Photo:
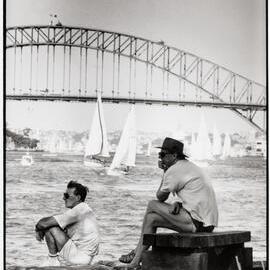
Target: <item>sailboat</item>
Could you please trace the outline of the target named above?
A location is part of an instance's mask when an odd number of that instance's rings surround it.
[[[191,142],[189,148],[189,153],[191,157],[195,156],[196,154],[195,155],[196,151],[196,142],[195,133],[192,133],[191,138]]]
[[[135,166],[136,154],[136,140],[137,142],[136,133],[135,110],[135,108],[133,104],[128,115],[124,128],[122,132],[121,137],[111,164],[107,172],[108,175],[118,175],[125,174],[129,171],[130,167],[134,167]]]
[[[208,160],[212,160],[213,158],[212,149],[205,121],[204,117],[202,114],[201,118],[199,130],[196,142],[193,140],[195,139],[193,136],[191,148],[191,153],[190,160],[200,167],[205,167],[209,166]]]
[[[33,158],[29,153],[28,151],[26,154],[22,156],[21,163],[22,166],[31,166],[34,162]]]
[[[216,127],[217,126],[214,126],[213,131],[213,138],[212,151],[213,155],[215,158],[219,158],[222,152],[221,137],[219,132]]]
[[[97,101],[95,110],[91,126],[89,133],[88,139],[85,150],[84,159],[84,165],[90,167],[103,167],[104,163],[104,158],[110,157],[109,156],[107,134],[104,117],[100,92],[98,92],[97,97]]]
[[[152,146],[152,142],[149,138],[148,144],[146,156],[149,157],[151,154]]]
[[[43,154],[42,155],[42,156],[49,157],[56,157],[57,155],[57,137],[55,132],[53,135],[53,137],[52,135],[48,144],[48,152]]]
[[[221,159],[226,159],[226,158],[231,156],[231,139],[229,134],[227,132],[225,135],[224,142],[223,146]]]

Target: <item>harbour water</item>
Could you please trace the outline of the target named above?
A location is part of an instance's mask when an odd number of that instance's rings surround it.
[[[160,183],[162,172],[157,168],[157,156],[146,157],[142,155],[137,156],[137,167],[133,168],[129,174],[118,177],[107,176],[104,170],[97,171],[83,166],[83,155],[58,154],[54,157],[45,156],[44,153],[32,153],[35,163],[28,167],[23,167],[19,161],[23,153],[15,152],[7,152],[6,165],[6,261],[7,267],[13,265],[28,266],[39,265],[40,261],[44,259],[47,254],[46,244],[37,242],[34,236],[34,227],[37,221],[42,217],[60,213],[65,210],[62,195],[69,180],[76,180],[88,186],[90,190],[87,201],[96,214],[100,227],[101,241],[100,252],[95,260],[115,260],[122,254],[135,247],[137,242],[144,213],[148,201],[155,198],[155,193]],[[217,230],[251,230],[252,241],[247,246],[253,247],[253,260],[266,260],[266,161],[261,158],[251,157],[244,157],[215,162],[205,169],[211,178],[216,193],[219,209],[219,226]]]

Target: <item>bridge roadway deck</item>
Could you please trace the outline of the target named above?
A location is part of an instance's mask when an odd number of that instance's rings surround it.
[[[194,106],[201,107],[201,106],[208,107],[214,107],[233,109],[249,110],[266,111],[266,105],[254,104],[232,103],[227,103],[215,101],[192,101],[176,100],[154,99],[135,98],[121,97],[109,97],[103,96],[102,99],[103,102],[116,103],[129,103],[134,104],[136,103],[150,105],[156,104],[163,105]],[[94,102],[97,100],[96,96],[79,96],[49,95],[5,95],[6,100],[19,100],[42,101],[54,101],[75,102]]]

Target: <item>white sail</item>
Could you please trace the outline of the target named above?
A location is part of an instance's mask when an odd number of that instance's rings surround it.
[[[121,163],[122,164],[126,166],[135,166],[136,156],[136,134],[135,125],[132,125],[134,126],[134,130],[132,127],[132,130],[130,132],[129,139],[129,143],[128,150]],[[133,123],[135,124],[135,122]]]
[[[222,152],[222,159],[224,159],[231,156],[231,139],[229,134],[227,132],[225,135],[223,147]]]
[[[213,158],[212,151],[212,149],[205,121],[204,117],[202,114],[201,118],[199,130],[196,142],[196,147],[194,150],[192,158],[196,160],[204,160],[209,159],[209,160]]]
[[[135,113],[135,109],[133,104],[129,113],[123,130],[121,136],[120,140],[118,145],[112,162],[108,171],[108,174],[112,174],[111,173],[114,169],[122,167],[121,166],[121,164],[128,166],[135,166],[136,152],[136,134]]]
[[[48,151],[52,153],[53,153],[57,152],[56,145],[56,143],[57,139],[55,133],[49,140],[48,147]]]
[[[90,156],[97,155],[105,157],[109,157],[108,145],[107,134],[104,117],[101,98],[100,93],[98,93],[97,103],[96,106],[91,126],[89,133],[88,140],[85,150],[85,157]]]
[[[58,149],[57,148],[57,137],[55,133],[52,136],[51,135],[47,144],[47,149],[49,152],[50,153],[46,153],[42,154],[42,156],[46,156],[51,157],[57,156]]]
[[[68,145],[68,150],[70,153],[73,149],[73,143],[71,138],[69,138]]]
[[[149,139],[147,150],[147,154],[145,155],[149,157],[151,154],[152,145],[152,141],[150,140]]]
[[[213,131],[213,147],[212,151],[214,156],[220,156],[222,152],[222,150],[221,137],[219,132],[217,128],[215,127],[217,126],[214,126]]]
[[[57,142],[57,148],[56,148],[58,153],[62,153],[65,152],[66,148],[66,144],[64,140],[62,140],[64,139],[60,137],[60,138]]]
[[[195,155],[196,151],[196,146],[197,148],[196,143],[195,133],[192,133],[191,141],[190,146],[189,153],[191,157],[195,156],[196,154]]]

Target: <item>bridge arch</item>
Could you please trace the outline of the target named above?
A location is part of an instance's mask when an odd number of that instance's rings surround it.
[[[90,100],[95,97],[95,93],[89,93],[87,85],[88,73],[89,50],[96,51],[96,66],[94,74],[96,80],[95,91],[102,91],[104,96],[107,100],[116,101],[140,102],[203,106],[210,106],[228,108],[259,129],[264,129],[254,121],[256,113],[266,111],[266,90],[264,86],[245,77],[235,73],[217,64],[190,53],[167,45],[162,41],[158,42],[126,34],[96,29],[66,26],[39,26],[30,26],[8,27],[6,31],[6,50],[13,49],[14,66],[13,70],[14,86],[6,90],[7,98],[15,99],[21,98],[52,99],[59,99],[64,100],[70,98],[81,100]],[[47,59],[46,66],[46,87],[37,87],[34,92],[32,82],[34,77],[33,64],[33,56],[37,58],[41,55],[39,51],[40,47],[48,48],[43,57]],[[30,57],[29,70],[29,86],[26,90],[16,86],[15,81],[18,76],[15,65],[19,62],[17,58],[21,56],[21,70],[22,68],[23,48],[30,47],[27,53]],[[63,49],[62,66],[64,70],[62,74],[63,86],[61,90],[57,92],[54,88],[55,72],[55,56],[56,46]],[[71,91],[70,86],[66,89],[66,80],[71,80],[70,76],[72,49],[78,50],[77,62],[79,67],[79,86]],[[111,54],[112,72],[112,90],[110,94],[105,95],[104,79],[105,55]],[[140,96],[136,83],[139,81],[138,76],[140,69],[144,69],[143,74],[144,88]],[[128,82],[124,87],[124,91],[120,91],[121,74],[124,73]],[[155,79],[155,73],[159,73],[156,84],[152,83]],[[36,55],[32,50],[36,46]],[[122,58],[126,59],[124,67]],[[86,64],[82,68],[82,62]],[[85,84],[81,83],[84,78]],[[49,73],[49,66],[52,70]],[[160,92],[156,89],[160,87]]]

